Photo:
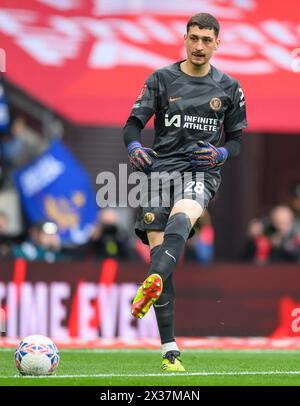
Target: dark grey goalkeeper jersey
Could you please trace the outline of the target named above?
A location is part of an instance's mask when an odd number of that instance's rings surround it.
[[[139,119],[144,126],[154,114],[155,136],[153,148],[159,156],[152,169],[158,171],[187,171],[192,170],[188,157],[189,152],[198,140],[208,141],[216,146],[220,145],[223,131],[230,133],[247,127],[245,103],[243,92],[238,82],[233,78],[212,66],[209,74],[203,77],[195,77],[185,74],[180,68],[180,61],[169,66],[154,71],[147,80],[133,107],[131,115]]]

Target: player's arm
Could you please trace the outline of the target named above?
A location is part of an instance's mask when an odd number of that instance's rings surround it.
[[[153,163],[153,158],[156,158],[157,156],[156,152],[149,148],[143,147],[141,144],[141,131],[143,128],[141,121],[136,117],[130,116],[123,130],[124,142],[126,146],[128,151],[128,155],[131,166],[133,170],[140,171],[147,173],[150,169]]]
[[[246,105],[244,96],[244,92],[240,86],[239,82],[235,81],[231,87],[231,103],[228,109],[225,114],[224,124],[225,138],[225,143],[224,148],[226,148],[228,152],[228,158],[232,158],[239,155],[241,146],[243,129],[247,128],[246,109]]]
[[[233,158],[238,156],[240,152],[241,147],[242,137],[243,132],[241,129],[236,131],[230,132],[225,134],[225,141],[224,148],[228,151],[228,155],[227,159]]]
[[[143,147],[141,143],[141,131],[155,112],[157,107],[158,87],[155,73],[148,78],[141,91],[134,105],[130,115],[123,130],[123,135],[125,146],[127,147],[130,164],[134,170],[148,173],[151,169],[154,160],[157,156],[156,152],[149,148]]]
[[[199,141],[198,146],[194,148],[191,154],[191,163],[200,169],[209,169],[214,167],[221,166],[229,159],[238,155],[240,151],[242,136],[242,130],[247,127],[245,101],[244,94],[238,82],[234,82],[231,88],[231,102],[227,112],[226,112],[224,121],[225,141],[225,145],[222,147],[217,147],[207,142]]]

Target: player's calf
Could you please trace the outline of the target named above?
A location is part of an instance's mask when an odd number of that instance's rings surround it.
[[[183,252],[185,244],[191,230],[192,226],[190,219],[185,213],[176,213],[169,218],[165,231],[163,244],[160,247],[152,261],[149,273],[156,273],[160,275],[164,281],[166,281],[177,265],[179,259]]]

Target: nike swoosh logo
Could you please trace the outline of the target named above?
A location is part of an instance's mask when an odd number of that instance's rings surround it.
[[[173,259],[176,264],[176,258],[167,251],[169,250],[166,250],[165,253]]]
[[[172,102],[182,99],[182,97],[169,97],[169,102]]]
[[[167,303],[160,305],[154,304],[153,306],[156,308],[163,307],[167,306],[170,302],[168,301]]]

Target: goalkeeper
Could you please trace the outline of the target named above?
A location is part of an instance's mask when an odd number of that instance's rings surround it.
[[[187,29],[184,39],[186,51],[186,59],[154,71],[147,80],[140,93],[124,128],[124,141],[128,150],[129,160],[134,170],[150,174],[163,172],[170,173],[176,171],[182,178],[184,197],[174,188],[170,205],[157,207],[153,206],[153,200],[149,199],[148,206],[139,208],[135,229],[137,234],[145,244],[149,244],[151,252],[151,263],[148,275],[138,290],[131,307],[132,315],[136,318],[142,318],[153,304],[162,343],[162,371],[180,372],[185,370],[180,357],[180,351],[176,343],[174,332],[174,309],[175,293],[173,273],[187,241],[194,231],[194,227],[218,189],[221,181],[220,169],[230,159],[239,154],[243,128],[247,128],[244,94],[237,80],[211,65],[210,59],[219,46],[219,23],[211,14],[201,13],[191,17],[187,24]],[[155,131],[153,149],[146,148],[141,145],[141,131],[153,114]],[[163,184],[157,193],[164,193]],[[203,174],[203,180],[199,180],[198,174]],[[184,177],[187,172],[192,177]]]

